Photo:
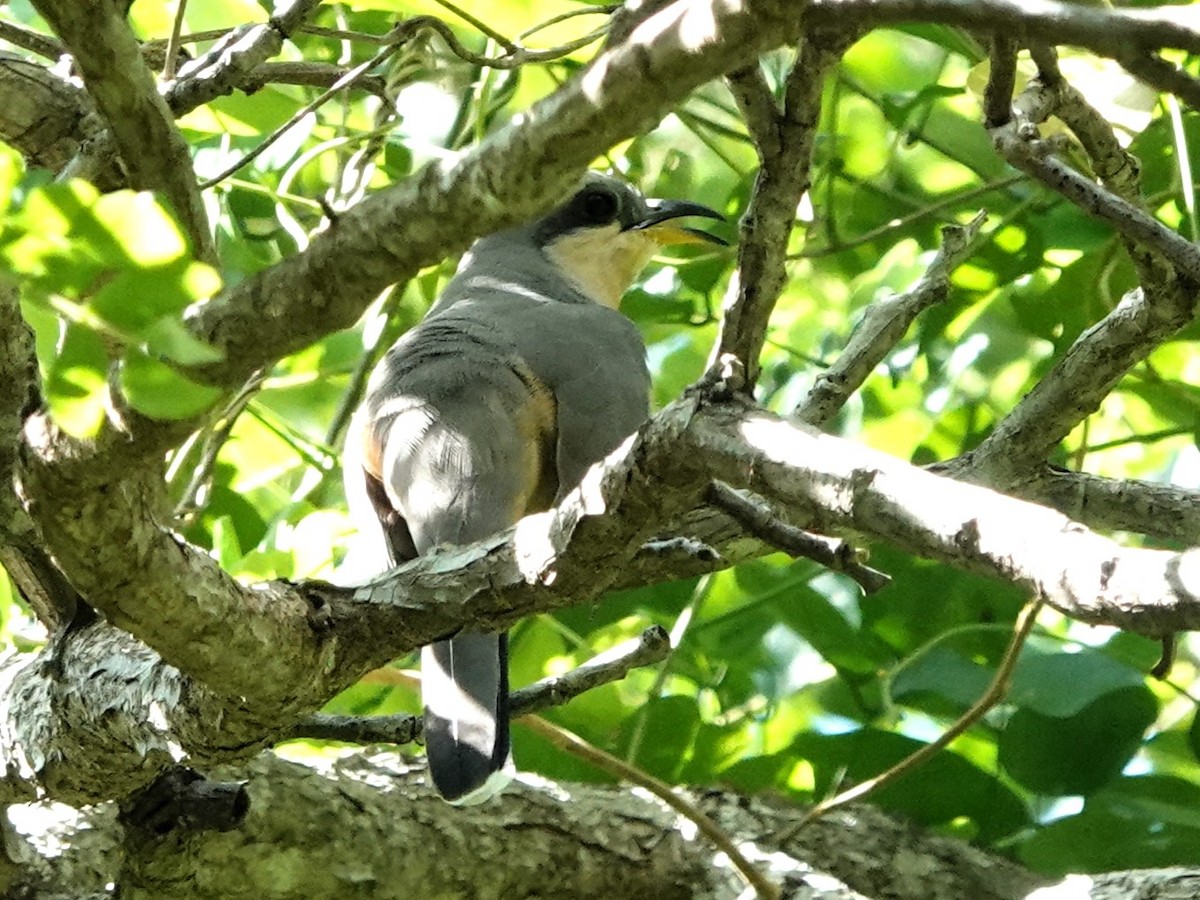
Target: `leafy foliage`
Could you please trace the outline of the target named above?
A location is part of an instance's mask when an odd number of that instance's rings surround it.
[[[986,237],[955,276],[952,296],[920,320],[833,424],[837,432],[917,463],[951,458],[977,444],[1082,331],[1112,307],[1135,279],[1117,238],[1078,209],[1004,166],[980,125],[979,66],[987,54],[954,29],[916,27],[871,33],[848,53],[827,85],[812,188],[797,214],[789,283],[770,325],[759,395],[783,413],[794,407],[873,301],[909,287],[939,242],[938,226],[988,210]],[[546,713],[555,722],[666,781],[771,791],[802,804],[877,773],[930,740],[974,702],[992,676],[1024,598],[1009,587],[877,548],[872,563],[895,578],[888,590],[864,599],[852,583],[806,562],[773,555],[712,576],[612,595],[602,605],[524,621],[511,635],[514,684],[570,669],[655,622],[672,631],[676,648],[667,662]],[[194,261],[173,219],[152,197],[126,192],[101,196],[82,182],[54,183],[0,155],[0,266],[23,281],[51,408],[63,427],[86,436],[104,416],[100,391],[115,360],[127,400],[151,418],[190,416],[218,398],[186,369],[212,357],[181,325],[188,306],[304,247],[329,206],[345,206],[492,131],[575,72],[590,50],[505,73],[460,60],[431,40],[388,63],[390,106],[357,89],[298,119],[265,153],[206,192],[223,266],[220,274]],[[1146,680],[1157,653],[1153,642],[1043,614],[1005,703],[940,755],[873,799],[923,824],[1003,849],[1046,873],[1193,862],[1200,847],[1194,648],[1186,640],[1168,681]],[[336,462],[346,400],[361,388],[364,363],[421,316],[454,268],[452,260],[381,296],[358,324],[279,362],[244,403],[214,411],[209,428],[176,450],[167,469],[182,531],[241,579],[331,577],[350,536]],[[1195,483],[1200,466],[1195,437],[1200,414],[1194,327],[1135,370],[1058,451],[1057,463],[1106,476]],[[657,196],[698,198],[736,218],[752,188],[756,158],[729,92],[716,83],[701,90],[655,131],[614,149],[596,165],[614,167]],[[654,263],[624,306],[647,337],[658,404],[674,399],[703,370],[734,255],[710,252]],[[1200,159],[1200,116],[1130,88],[1115,65],[1091,62],[1087,94],[1126,129],[1155,212],[1184,235],[1196,234],[1194,184],[1186,159]],[[182,120],[201,173],[217,174],[295,116],[314,89],[271,83],[255,94],[224,97]],[[397,15],[446,13],[433,4],[361,0],[321,14],[317,23],[381,35]],[[584,11],[570,2],[464,3],[464,7],[510,36],[555,14]],[[561,779],[606,777],[516,726],[517,766]],[[417,710],[411,689],[371,678],[330,703],[332,712]],[[369,58],[371,45],[305,33],[290,50],[295,58],[346,65]],[[224,0],[189,6],[188,29],[221,28],[263,16],[255,4]],[[0,579],[0,620],[5,638],[29,648],[29,619]],[[569,19],[529,41],[547,47],[595,27],[592,14]],[[159,4],[134,4],[133,22],[149,38],[170,30]],[[465,22],[452,23],[462,43],[480,53],[496,48]],[[789,59],[780,53],[766,67],[777,87]],[[11,4],[2,15],[31,18],[23,4]]]

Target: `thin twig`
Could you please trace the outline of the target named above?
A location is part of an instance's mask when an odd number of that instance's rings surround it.
[[[844,541],[810,533],[783,522],[764,507],[723,483],[715,481],[710,487],[707,499],[712,506],[723,511],[754,536],[794,556],[811,559],[831,570],[841,572],[854,580],[868,596],[889,585],[892,579],[884,573],[862,564],[856,549]]]
[[[473,15],[458,6],[449,0],[433,0],[438,4],[469,24],[485,36],[490,38],[509,53],[517,51],[518,47],[515,43]]]
[[[838,359],[819,376],[795,414],[805,422],[821,428],[828,423],[904,335],[915,318],[925,309],[943,300],[948,295],[950,274],[971,254],[986,214],[980,211],[967,225],[943,227],[942,245],[914,287],[903,294],[882,300],[868,307]]]
[[[690,626],[696,619],[713,584],[712,576],[706,575],[699,578],[688,602],[676,619],[669,636],[670,649],[655,674],[654,681],[644,695],[646,699],[638,711],[630,737],[625,757],[626,761],[632,763],[637,756],[643,740],[650,707],[648,702],[660,696],[671,671],[672,664]]]
[[[516,40],[522,41],[552,26],[573,18],[589,15],[603,15],[611,17],[618,6],[604,6],[595,5],[576,8],[553,16],[519,33]]]
[[[12,22],[0,21],[0,40],[4,40],[15,46],[28,50],[54,62],[67,52],[65,47],[58,41],[51,37],[31,29],[27,29]]]
[[[902,216],[890,219],[887,223],[853,237],[822,247],[805,247],[797,253],[789,255],[788,259],[815,258],[836,254],[874,241],[886,235],[945,209],[960,205],[972,199],[1028,181],[1028,177],[1022,173],[1016,173],[947,197]]]
[[[1038,597],[1028,601],[1017,616],[1012,637],[993,678],[983,695],[936,740],[922,747],[882,773],[816,804],[797,822],[780,831],[777,837],[780,844],[790,840],[809,824],[837,808],[864,797],[885,786],[892,784],[922,765],[971,727],[1007,695],[1016,663],[1044,602]]]
[[[501,55],[493,57],[476,53],[465,47],[448,24],[432,16],[418,16],[403,21],[389,33],[389,43],[405,43],[423,30],[432,30],[445,42],[451,53],[467,62],[483,67],[494,69],[514,69],[530,63],[545,62],[559,59],[600,39],[607,33],[607,24],[581,37],[555,47],[541,50],[533,50],[520,46],[513,45]]]
[[[216,422],[216,426],[205,443],[200,458],[193,471],[188,483],[174,509],[173,518],[177,523],[184,522],[194,514],[197,508],[197,499],[210,478],[220,451],[227,441],[239,417],[261,386],[267,375],[266,369],[256,372],[227,404]]]
[[[594,657],[579,667],[562,675],[546,678],[513,692],[509,699],[510,715],[514,717],[527,716],[551,707],[562,705],[577,696],[602,685],[620,680],[635,668],[652,665],[666,658],[671,648],[670,636],[659,626],[651,626],[633,641],[624,643]],[[422,716],[403,714],[380,716],[343,716],[318,713],[298,723],[290,731],[287,739],[308,738],[366,744],[377,743],[403,744],[421,740],[423,735]],[[418,680],[405,675],[391,680],[416,685]]]
[[[169,81],[175,77],[180,46],[181,33],[187,6],[187,0],[179,0],[171,34],[167,45],[163,70],[163,79]]]
[[[345,76],[348,70],[344,66],[328,63],[301,61],[297,62],[266,62],[252,71],[241,88],[247,93],[253,93],[268,84],[277,83],[319,88],[329,88]],[[355,89],[365,91],[382,99],[388,99],[386,78],[365,73],[350,86]]]
[[[343,393],[336,411],[326,431],[325,444],[331,447],[337,446],[341,435],[361,399],[371,372],[382,355],[396,337],[394,329],[388,326],[407,289],[408,283],[392,285],[378,313],[384,320],[384,325],[378,329],[371,344],[365,347],[357,360],[346,389]]]
[[[526,718],[521,723],[560,749],[588,762],[605,772],[643,788],[656,796],[676,812],[690,820],[728,857],[746,883],[757,892],[758,897],[777,900],[783,896],[781,890],[743,855],[729,835],[699,807],[678,794],[667,784],[643,771],[592,745],[573,733],[541,718]]]
[[[207,190],[217,185],[251,162],[264,152],[288,131],[371,68],[387,59],[401,48],[401,44],[394,44],[379,51],[372,57],[347,72],[329,88],[299,110],[251,150],[217,175],[199,184],[200,190]]]

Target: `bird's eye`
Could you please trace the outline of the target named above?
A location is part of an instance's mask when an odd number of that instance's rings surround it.
[[[581,208],[588,221],[597,224],[606,224],[612,222],[616,217],[618,210],[618,201],[614,195],[606,191],[596,190],[585,191],[581,198]]]

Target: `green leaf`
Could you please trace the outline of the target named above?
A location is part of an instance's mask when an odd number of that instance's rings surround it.
[[[1020,846],[1019,856],[1026,865],[1050,875],[1062,875],[1072,872],[1092,872],[1191,865],[1200,857],[1200,790],[1194,782],[1175,777],[1141,776],[1119,779],[1103,791],[1089,798],[1080,814],[1058,820],[1039,830]]]
[[[188,251],[187,242],[175,219],[163,206],[155,195],[147,192],[119,191],[98,197],[91,209],[91,214],[74,223],[74,231],[85,240],[91,241],[98,247],[110,246],[118,249],[128,262],[139,268],[163,266],[187,256]]]
[[[1144,683],[1143,673],[1115,660],[1098,649],[1086,648],[1076,653],[1061,652],[1061,648],[1042,649],[1032,642],[1023,651],[1014,675],[1008,701],[1046,716],[1061,718],[1075,716],[1087,706],[1111,692],[1142,687]]]
[[[1158,715],[1158,704],[1150,690],[1140,686],[1109,691],[1075,714],[1065,717],[1050,716],[1026,707],[1018,708],[1002,732],[999,743],[999,760],[1008,775],[1030,791],[1051,796],[1084,795],[1095,792],[1118,775],[1137,751],[1145,732]],[[1061,685],[1060,689],[1066,691],[1070,685]]]
[[[196,365],[220,361],[224,357],[221,352],[193,336],[179,319],[162,318],[139,331],[144,341],[146,349],[150,354],[168,359],[183,365]]]
[[[928,826],[947,825],[961,818],[970,819],[978,829],[979,839],[986,844],[1015,833],[1028,824],[1028,813],[1019,797],[997,777],[976,767],[959,755],[942,750],[917,771],[889,785],[872,795],[871,802],[902,813]],[[796,740],[791,748],[793,755],[809,760],[816,775],[815,794],[824,795],[839,784],[849,785],[879,774],[924,745],[910,738],[872,728],[863,728],[852,732],[836,735],[805,734]]]
[[[921,38],[962,56],[972,63],[977,63],[986,58],[986,52],[972,35],[956,27],[938,24],[918,24],[907,23],[897,26],[898,30]]]
[[[12,201],[12,195],[24,172],[23,160],[19,153],[6,145],[0,144],[0,215],[6,213]]]
[[[384,144],[383,164],[389,175],[395,180],[400,180],[411,174],[413,165],[413,154],[406,144],[396,140],[389,140]]]
[[[221,515],[212,521],[212,548],[213,554],[223,569],[232,571],[245,554],[239,542],[236,529],[229,517]]]
[[[208,408],[223,393],[220,389],[193,381],[159,360],[153,358],[138,350],[130,350],[123,358],[120,373],[121,390],[136,410],[152,418],[164,420],[183,419],[196,415]]]
[[[272,196],[262,192],[235,188],[228,193],[227,202],[234,221],[242,235],[251,240],[268,240],[274,238],[281,229],[277,214],[276,201]]]
[[[901,669],[892,682],[892,699],[913,705],[924,695],[932,695],[951,702],[948,710],[943,703],[932,707],[920,703],[920,708],[933,712],[955,714],[968,708],[978,700],[987,688],[992,676],[988,668],[973,662],[954,650],[941,646],[937,646],[922,654],[915,660]]]
[[[700,727],[699,713],[695,698],[675,695],[650,699],[628,722],[617,752],[623,758],[627,756],[640,720],[641,724],[641,737],[632,763],[650,774],[671,782],[676,781],[683,768]]]
[[[121,271],[94,294],[89,304],[90,308],[120,331],[130,335],[141,336],[153,325],[168,316],[176,317],[190,304],[211,295],[220,288],[220,281],[212,267],[181,259],[168,264],[146,268],[129,268]]]
[[[109,361],[101,337],[88,327],[73,323],[66,323],[57,354],[50,365],[45,387],[46,396],[52,417],[64,431],[78,438],[88,438],[94,436],[104,420],[107,395],[106,374]]]

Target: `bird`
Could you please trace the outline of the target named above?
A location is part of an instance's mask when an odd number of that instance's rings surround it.
[[[586,470],[614,450],[648,418],[650,380],[645,345],[635,324],[617,310],[622,297],[651,258],[666,244],[707,242],[724,246],[723,239],[677,222],[684,217],[724,218],[708,206],[681,200],[648,201],[636,188],[612,175],[589,171],[564,201],[543,216],[477,239],[429,313],[390,348],[375,367],[348,431],[343,466],[352,523],[369,545],[376,574],[442,546],[469,544],[514,525],[523,516],[547,510],[579,484]],[[458,805],[483,802],[511,778],[506,634],[459,632],[422,648],[421,662],[426,752],[432,783],[443,798]]]

